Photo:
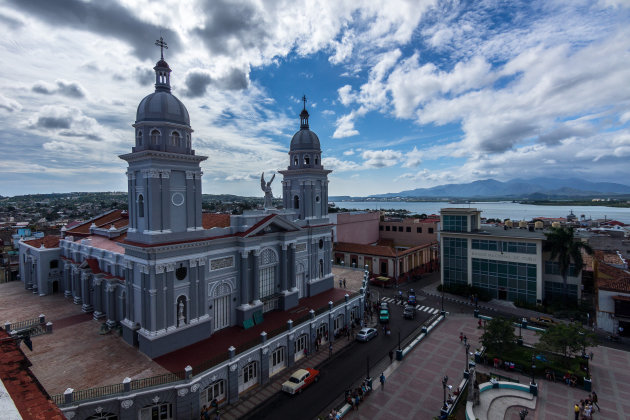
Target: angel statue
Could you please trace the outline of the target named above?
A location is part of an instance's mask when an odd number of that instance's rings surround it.
[[[273,208],[272,200],[273,200],[271,185],[275,177],[275,174],[272,176],[269,182],[265,182],[264,177],[264,171],[261,176],[261,186],[262,192],[263,190],[265,194],[264,203],[264,207],[265,209],[269,209]]]

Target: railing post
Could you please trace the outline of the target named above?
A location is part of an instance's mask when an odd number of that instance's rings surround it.
[[[230,359],[233,359],[235,355],[235,350],[236,350],[234,346],[230,346],[228,349],[228,354]]]
[[[288,331],[291,331],[293,327],[293,322],[290,318],[287,322],[287,327]]]
[[[333,302],[331,301],[328,302],[329,310],[332,311],[333,307]]]
[[[39,317],[39,323],[41,324],[45,324],[46,320],[45,322],[45,316],[44,314],[40,314]]]
[[[73,395],[74,389],[68,387],[64,393],[64,404],[71,404],[73,400]]]
[[[261,343],[263,343],[264,344],[267,340],[267,334],[264,330],[260,335],[261,335]]]
[[[309,312],[310,316],[310,319],[314,319],[315,317],[315,312],[312,308]]]
[[[347,294],[345,294],[344,299],[345,302],[348,302],[349,298],[349,295]]]
[[[131,385],[130,387],[131,379],[132,378],[127,377],[123,379],[122,385],[123,383],[123,391],[126,392],[130,392],[131,390]]]
[[[10,332],[11,330],[11,323],[9,322],[5,322],[4,327],[4,328],[6,332]]]
[[[52,333],[53,331],[53,324],[52,322],[48,322],[47,324],[46,322],[46,333]]]
[[[192,372],[193,370],[191,366],[189,365],[187,365],[184,370],[185,370],[185,379],[191,379],[192,377]]]

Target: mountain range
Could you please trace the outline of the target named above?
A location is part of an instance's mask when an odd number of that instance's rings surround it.
[[[541,200],[553,198],[574,197],[594,197],[604,195],[623,195],[630,194],[630,186],[618,183],[604,182],[592,182],[581,179],[573,178],[564,179],[539,177],[531,179],[513,179],[509,181],[503,182],[492,179],[482,180],[464,184],[448,184],[427,188],[421,188],[393,193],[371,195],[372,198],[392,198],[399,197],[408,198],[412,197],[421,198],[456,198],[460,199],[475,198],[498,198],[531,199]]]

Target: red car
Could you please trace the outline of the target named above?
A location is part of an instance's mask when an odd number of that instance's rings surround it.
[[[303,369],[299,369],[293,373],[289,379],[282,384],[282,391],[286,392],[293,395],[299,393],[301,393],[303,389],[310,385],[310,384],[319,380],[320,371],[310,368]]]

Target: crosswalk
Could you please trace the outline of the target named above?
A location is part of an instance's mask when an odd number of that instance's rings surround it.
[[[415,306],[416,310],[423,312],[425,312],[432,315],[437,313],[441,311],[439,310],[441,309],[420,305],[419,304]],[[399,303],[398,302],[398,300],[390,297],[384,297],[380,300],[393,304]]]

